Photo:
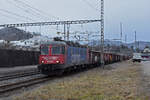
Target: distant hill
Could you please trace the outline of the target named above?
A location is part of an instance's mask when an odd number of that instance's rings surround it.
[[[150,42],[141,41],[137,41],[136,46],[138,47],[139,45],[139,49],[143,50],[146,46],[149,46],[150,48]],[[132,46],[135,47],[135,42],[133,43],[128,43],[127,45],[130,49]]]
[[[126,45],[126,43],[122,43],[119,41],[108,40],[106,39],[104,43],[105,43],[105,46],[109,45],[112,46],[120,46],[118,45],[122,44],[129,47],[130,49],[132,46],[135,47],[135,42],[131,43],[127,43]],[[139,45],[139,49],[143,50],[146,46],[149,46],[150,48],[150,42],[141,41],[137,41],[136,46],[138,47]],[[91,42],[90,41],[90,45],[96,45],[94,46],[100,45],[100,41],[96,40]]]
[[[119,41],[115,41],[106,39],[104,42],[105,46],[109,45],[113,46],[112,45],[118,46],[122,43]],[[95,41],[91,41],[89,44],[89,45],[93,45],[97,46],[100,45],[101,42],[98,40],[93,40]]]
[[[17,28],[9,27],[10,28],[6,28],[0,29],[0,40],[12,41],[16,41],[28,39],[32,38],[33,36],[31,33],[23,31],[23,30]]]

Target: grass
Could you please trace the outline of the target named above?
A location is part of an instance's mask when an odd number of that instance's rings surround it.
[[[71,80],[65,81],[58,83],[51,83],[38,89],[31,92],[27,92],[18,97],[14,97],[14,100],[51,100],[49,99],[56,100],[149,100],[149,99],[143,96],[141,96],[138,94],[138,90],[140,79],[139,73],[140,73],[139,69],[137,67],[133,66],[134,67],[129,67],[119,68],[111,70],[107,70],[101,71],[103,70],[99,68],[86,72],[78,77],[79,78],[74,78]]]

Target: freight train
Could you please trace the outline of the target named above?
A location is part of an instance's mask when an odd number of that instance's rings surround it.
[[[92,50],[89,48],[85,46],[81,46],[81,45],[70,42],[60,41],[55,41],[51,42],[43,44],[40,46],[41,54],[39,58],[39,62],[38,69],[42,74],[50,75],[57,74],[61,74],[65,71],[67,70],[68,71],[76,69],[81,69],[83,68],[100,66],[101,64],[101,52]],[[112,53],[104,53],[104,63],[107,64],[113,63],[115,62],[119,62],[119,61],[127,59],[127,57],[123,55]]]

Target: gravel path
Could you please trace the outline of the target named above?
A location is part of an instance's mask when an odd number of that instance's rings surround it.
[[[143,65],[141,66],[143,70],[145,75],[150,76],[150,61],[148,61],[140,63]]]
[[[142,70],[141,83],[142,90],[141,91],[142,94],[146,94],[146,97],[147,95],[150,99],[150,61],[144,61],[146,62],[142,62],[140,65],[140,66]]]

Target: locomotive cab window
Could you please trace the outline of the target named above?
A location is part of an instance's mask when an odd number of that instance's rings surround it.
[[[58,46],[56,47],[52,47],[52,55],[63,54],[65,54],[65,47],[63,46]]]
[[[41,46],[40,50],[41,48],[41,55],[48,55],[49,53],[49,47],[47,46]]]

